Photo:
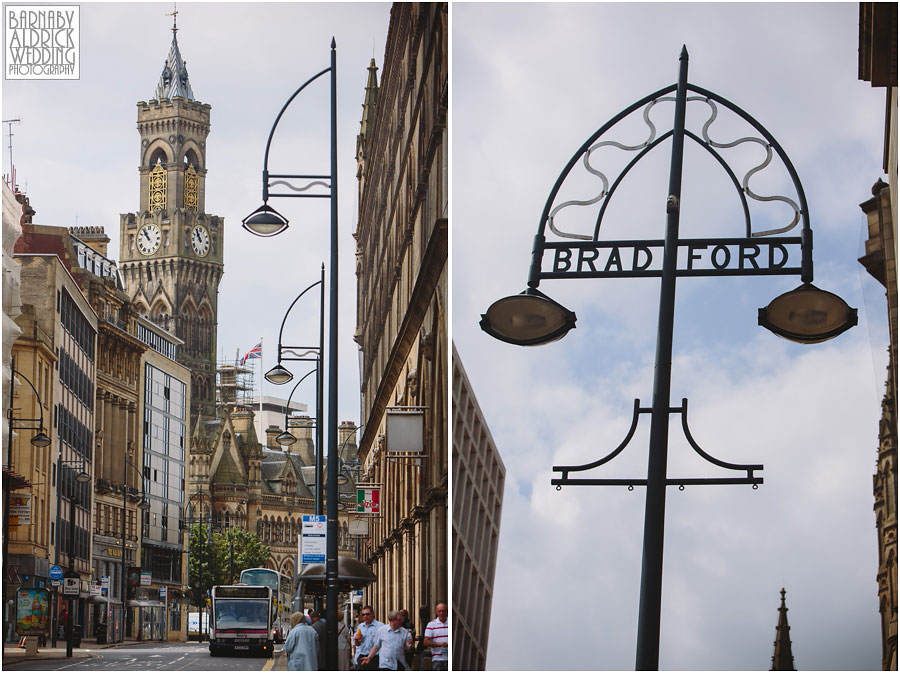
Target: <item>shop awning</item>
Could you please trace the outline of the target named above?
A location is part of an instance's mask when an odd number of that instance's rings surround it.
[[[128,607],[135,607],[150,608],[157,607],[164,608],[166,604],[160,601],[142,600],[130,600],[126,603]]]

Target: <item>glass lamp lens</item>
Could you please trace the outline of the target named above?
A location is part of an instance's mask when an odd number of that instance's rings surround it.
[[[244,228],[259,236],[272,236],[277,234],[284,230],[288,225],[288,220],[281,215],[275,210],[264,204],[242,221]]]
[[[820,289],[811,284],[807,283],[792,291],[783,294],[773,300],[766,308],[761,310],[760,323],[781,336],[802,343],[817,343],[833,338],[857,323],[856,310],[849,307],[843,299],[832,293]]]
[[[521,294],[501,299],[494,303],[483,316],[482,327],[494,336],[502,340],[522,345],[534,345],[552,342],[562,337],[575,325],[575,315],[555,302],[542,296],[533,294]]]
[[[297,440],[293,435],[288,432],[284,432],[276,437],[276,442],[283,446],[289,446],[296,442]]]
[[[263,376],[271,383],[278,385],[284,384],[292,380],[293,376],[291,372],[280,365],[276,365]]]

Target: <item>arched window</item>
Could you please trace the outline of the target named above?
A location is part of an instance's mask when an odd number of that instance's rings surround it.
[[[154,213],[161,210],[165,210],[167,206],[167,172],[163,163],[156,153],[157,158],[155,162],[151,161],[152,168],[149,173],[149,212]]]

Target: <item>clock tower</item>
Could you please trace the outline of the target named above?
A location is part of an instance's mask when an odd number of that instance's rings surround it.
[[[199,414],[213,415],[215,406],[217,302],[218,288],[223,272],[224,219],[206,212],[206,139],[210,129],[210,105],[199,102],[194,96],[178,45],[176,24],[173,28],[173,39],[154,97],[147,102],[138,102],[138,130],[140,134],[140,202],[138,212],[120,215],[120,265],[126,289],[138,311],[182,340],[176,359],[191,370],[191,427]]]

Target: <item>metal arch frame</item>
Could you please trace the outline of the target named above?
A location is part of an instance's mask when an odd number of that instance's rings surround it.
[[[601,127],[573,155],[557,179],[546,202],[534,240],[528,282],[529,290],[536,291],[542,278],[607,277],[611,275],[657,277],[661,279],[652,404],[644,409],[636,399],[632,423],[624,442],[604,457],[581,466],[554,466],[553,471],[562,475],[550,482],[559,489],[564,485],[603,485],[646,486],[635,669],[658,670],[662,592],[666,493],[669,486],[724,484],[747,484],[755,488],[764,480],[756,474],[764,466],[727,463],[706,453],[694,440],[687,423],[687,399],[677,408],[670,403],[676,281],[680,275],[757,275],[761,273],[800,274],[806,283],[813,281],[812,238],[805,194],[793,165],[773,136],[754,118],[726,99],[688,83],[688,53],[685,47],[680,54],[678,81],[632,104]],[[772,149],[779,156],[793,183],[799,204],[779,196],[794,205],[795,217],[790,228],[803,221],[800,237],[770,237],[768,245],[800,244],[801,267],[763,269],[723,268],[715,264],[715,270],[692,270],[689,257],[688,269],[678,269],[678,247],[741,243],[755,246],[746,197],[759,198],[748,189],[749,177],[770,163]],[[727,173],[739,193],[747,227],[747,239],[680,239],[679,230],[685,137],[692,140],[711,153]],[[672,141],[666,204],[665,238],[658,241],[599,242],[599,227],[609,199],[629,171],[641,159],[670,137]],[[551,230],[561,238],[580,239],[575,245],[546,241],[546,227],[551,225],[551,217],[564,206],[553,207],[561,188],[577,162],[583,158],[586,170],[604,181],[600,196],[570,205],[591,205],[603,199],[592,237]],[[604,269],[601,273],[589,262],[590,272],[582,270],[580,261],[575,273],[542,273],[543,252],[548,249],[566,247],[583,251],[587,248],[651,246],[663,246],[662,269],[645,270],[635,263],[630,271]],[[747,172],[742,185],[715,147],[735,146],[746,139],[730,144],[713,142],[706,132],[718,113],[710,101],[720,103],[750,124],[765,140],[749,139],[766,145],[766,161]],[[568,474],[598,467],[617,457],[633,437],[641,412],[651,415],[646,479],[572,479]],[[681,413],[683,433],[693,450],[704,460],[722,469],[746,471],[745,477],[670,479],[667,473],[669,423],[672,413]],[[629,147],[615,142],[596,144],[597,140],[630,114],[642,108],[651,135],[643,144]],[[589,151],[607,144],[637,153],[610,185],[606,176],[589,164]],[[703,140],[685,128],[688,91],[700,95],[713,109],[702,131]],[[652,104],[675,91],[672,129],[656,139],[656,129],[648,115]],[[595,260],[597,254],[585,252],[585,259]],[[570,271],[568,266],[553,271]]]
[[[614,193],[630,170],[647,154],[673,135],[674,128],[655,138],[656,128],[649,119],[649,109],[660,100],[676,100],[666,95],[678,90],[677,82],[652,93],[629,106],[608,121],[590,136],[571,157],[559,175],[548,197],[541,215],[534,241],[527,286],[537,290],[541,279],[549,277],[541,271],[544,250],[553,248],[555,244],[547,242],[546,228],[552,225],[553,214],[561,208],[563,204],[553,207],[559,192],[577,163],[584,159],[588,171],[596,174],[587,163],[587,159],[598,140],[620,122],[638,110],[645,109],[644,117],[651,130],[650,138],[642,144],[628,147],[612,141],[607,142],[622,149],[639,152],[618,175],[608,189],[604,188],[599,196],[587,201],[572,201],[568,205],[590,205],[602,200],[592,236],[571,236],[582,241],[600,242],[599,237],[600,226],[607,207]],[[804,284],[813,282],[813,263],[812,256],[813,240],[808,205],[802,184],[792,162],[776,139],[762,124],[741,108],[718,94],[684,81],[684,101],[715,101],[740,117],[756,130],[780,159],[792,182],[799,204],[779,196],[774,198],[789,201],[795,209],[801,223],[800,237],[780,237],[773,240],[782,240],[786,243],[800,243],[801,263],[799,274]],[[751,219],[746,195],[750,190],[741,185],[733,170],[715,147],[732,146],[746,140],[761,140],[754,138],[744,138],[729,144],[708,142],[687,129],[682,129],[682,135],[690,138],[714,157],[729,176],[740,198],[745,220],[747,241],[795,227],[796,221],[787,228],[754,234],[751,230]],[[745,180],[769,164],[769,159],[745,174]],[[713,113],[703,126],[703,135],[718,115],[713,107]],[[699,95],[687,98],[688,90]],[[757,200],[772,200],[772,197],[762,197]],[[686,238],[678,242],[690,243]],[[733,242],[741,239],[728,239]]]

